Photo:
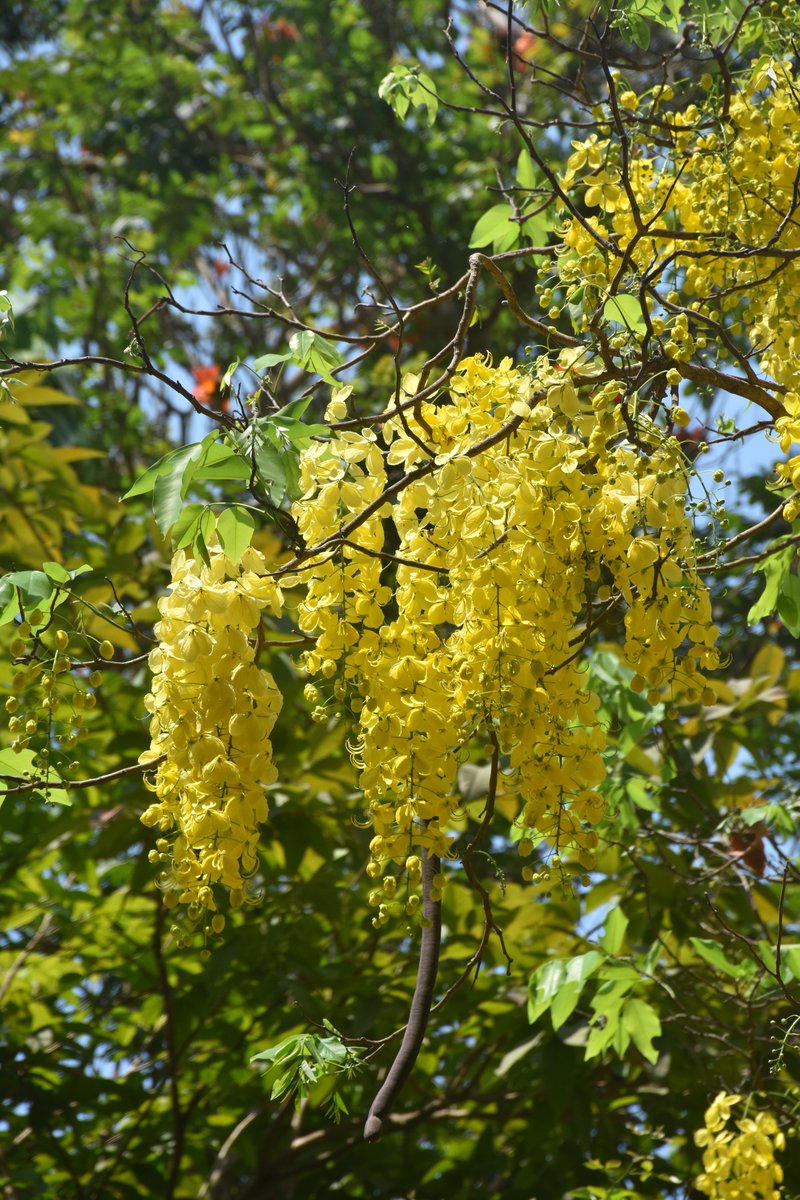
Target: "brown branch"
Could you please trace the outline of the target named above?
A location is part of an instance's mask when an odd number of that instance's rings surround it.
[[[8,355],[4,351],[0,351],[1,360],[9,365],[0,368],[0,378],[13,375],[17,371],[28,370],[46,373],[65,366],[96,365],[102,365],[116,367],[133,374],[146,375],[147,371],[144,367],[137,364],[104,356],[94,355],[82,355],[65,357],[57,360],[39,361],[17,360]]]
[[[149,657],[149,652],[127,659],[105,659],[99,658],[72,662],[72,669],[94,669],[121,670],[147,662]]]
[[[28,958],[32,954],[54,926],[54,919],[50,912],[44,914],[38,928],[33,934],[14,960],[5,974],[0,985],[0,1003],[1,1005],[14,979],[24,965]]]
[[[443,998],[442,1002],[458,987],[474,968],[478,968],[490,936],[493,931],[498,938],[506,963],[506,970],[508,975],[513,961],[508,952],[502,931],[495,920],[488,892],[477,878],[472,862],[475,851],[489,829],[494,814],[499,776],[499,745],[496,735],[493,731],[489,737],[493,748],[490,766],[490,777],[486,805],[481,823],[474,837],[465,849],[462,858],[465,873],[470,884],[480,897],[484,913],[484,926],[479,946],[469,961],[462,976]]]
[[[752,941],[729,924],[714,905],[709,894],[705,893],[706,902],[717,921],[735,940],[742,944],[759,967],[777,983],[785,997],[793,1007],[797,1007],[797,999],[788,989],[781,976],[780,972],[769,967]]]
[[[145,771],[158,766],[166,760],[166,754],[144,763],[135,763],[123,768],[98,776],[82,780],[45,782],[41,780],[35,780],[13,787],[6,788],[2,793],[3,799],[7,796],[19,794],[36,790],[77,790],[105,784],[126,776]],[[16,776],[0,775],[0,780],[19,778]]]
[[[778,544],[772,546],[760,553],[740,557],[729,562],[720,562],[715,569],[720,570],[729,570],[741,566],[761,562],[781,552],[786,548],[800,544],[800,534],[789,537]]]
[[[226,1161],[235,1142],[264,1111],[263,1107],[259,1106],[250,1110],[236,1125],[220,1147],[209,1175],[202,1185],[198,1193],[198,1200],[204,1200],[221,1180],[225,1170]]]
[[[717,560],[721,551],[727,551],[763,532],[781,516],[787,501],[783,499],[775,510],[757,523],[726,541],[723,546],[712,549],[699,556],[697,560],[698,567],[704,565],[709,561]],[[736,561],[724,565],[728,567],[738,565]]]
[[[168,976],[163,950],[164,921],[166,912],[159,897],[157,902],[153,935],[153,948],[164,1009],[165,1033],[169,1079],[170,1104],[174,1139],[170,1166],[165,1187],[165,1200],[172,1200],[178,1183],[185,1137],[186,1114],[182,1110],[178,1081],[179,1067],[175,1029],[175,1017],[172,991]]]
[[[343,539],[341,545],[349,547],[367,556],[381,560],[411,567],[416,569],[429,571],[433,573],[445,575],[449,574],[449,567],[441,566],[420,561],[416,561],[387,552],[379,551],[365,547],[350,539]]]
[[[481,253],[475,253],[470,258],[470,269],[481,267],[490,273],[502,291],[510,310],[521,324],[533,329],[546,338],[568,347],[582,347],[586,344],[580,339],[562,332],[527,314],[522,308],[508,279],[497,265],[493,258]]]
[[[433,880],[440,862],[422,845],[420,854],[421,862],[424,924],[422,934],[416,983],[408,1020],[399,1049],[383,1083],[371,1104],[364,1127],[364,1139],[372,1143],[380,1138],[384,1119],[389,1115],[393,1102],[412,1070],[421,1048],[430,1014],[437,976],[441,934],[441,900],[432,900]]]

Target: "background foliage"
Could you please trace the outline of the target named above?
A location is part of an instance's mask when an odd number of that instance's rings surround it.
[[[290,648],[274,650],[271,665],[286,699],[274,740],[280,776],[262,838],[263,901],[234,917],[207,961],[171,941],[138,816],[147,802],[139,772],[85,789],[7,794],[0,851],[0,994],[3,1004],[0,1176],[4,1197],[327,1197],[689,1197],[700,1160],[691,1136],[718,1090],[753,1091],[793,1129],[800,1067],[792,1036],[781,1044],[778,1024],[800,1011],[800,901],[792,858],[798,821],[800,674],[790,608],[774,611],[794,576],[791,556],[717,574],[714,607],[728,661],[713,706],[673,719],[643,703],[613,653],[614,629],[591,666],[613,736],[608,788],[614,807],[594,873],[583,885],[564,891],[555,877],[522,887],[510,811],[503,813],[479,866],[514,965],[491,943],[483,970],[436,1014],[416,1070],[380,1149],[361,1141],[361,1122],[390,1049],[338,1080],[345,1111],[333,1122],[325,1084],[300,1101],[272,1091],[279,1072],[250,1065],[251,1055],[301,1033],[380,1040],[403,1024],[417,960],[408,938],[371,928],[363,873],[368,839],[342,725],[312,726]],[[518,238],[505,197],[540,183],[509,125],[486,115],[488,89],[517,104],[549,161],[562,164],[605,83],[599,59],[576,74],[575,47],[615,18],[616,52],[682,79],[791,46],[796,31],[781,6],[632,3],[609,15],[608,7],[529,5],[509,18],[502,5],[415,2],[163,3],[158,0],[107,0],[102,12],[75,0],[8,5],[0,19],[2,282],[13,302],[15,328],[6,327],[10,390],[0,407],[0,566],[5,573],[43,570],[42,596],[79,565],[80,622],[63,617],[91,660],[75,686],[87,690],[99,640],[111,639],[117,669],[107,669],[70,754],[76,780],[124,770],[146,746],[144,656],[171,550],[144,498],[117,503],[148,464],[238,411],[253,378],[238,372],[230,395],[217,386],[229,363],[276,356],[260,400],[266,412],[312,391],[306,420],[322,414],[332,365],[373,349],[356,370],[365,404],[375,412],[394,386],[396,350],[409,368],[453,335],[470,247],[505,253]],[[447,891],[440,991],[455,980],[481,936],[481,901],[460,877]],[[468,349],[520,355],[533,337],[491,287],[482,288]],[[773,509],[761,471],[738,481],[728,510],[733,535]],[[452,294],[419,309],[403,340],[377,339],[389,292],[400,305],[420,305],[453,287]],[[305,355],[288,341],[300,323],[338,332],[332,360]],[[209,471],[182,500],[238,499],[242,482]],[[460,777],[465,815],[477,815],[486,789],[485,763],[464,763]],[[537,274],[524,257],[503,265],[530,311]],[[784,1158],[787,1197],[800,1194],[800,1155],[791,1140]],[[13,689],[13,624],[4,624],[0,682]],[[59,684],[48,720],[65,720],[72,694]],[[38,679],[23,685],[22,703],[36,712],[44,693]],[[712,426],[717,398],[697,393],[693,407]],[[748,540],[755,556],[782,530],[774,525]],[[281,527],[264,523],[255,544],[278,546]],[[288,486],[274,477],[263,507],[279,505]],[[776,597],[747,624],[767,580]],[[551,234],[534,216],[525,234],[534,244]],[[417,103],[429,79],[442,103]]]

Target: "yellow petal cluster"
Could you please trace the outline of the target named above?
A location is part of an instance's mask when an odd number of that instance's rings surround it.
[[[791,62],[762,59],[734,90],[719,99],[720,112],[699,111],[694,104],[679,112],[664,106],[668,93],[662,88],[638,99],[628,90],[619,99],[627,142],[625,169],[619,136],[597,137],[574,143],[563,180],[564,187],[592,210],[586,219],[568,218],[558,275],[568,294],[581,287],[586,314],[603,303],[610,290],[637,293],[643,280],[660,291],[663,307],[649,297],[652,344],[677,364],[692,359],[740,372],[739,355],[754,355],[765,376],[788,389],[775,427],[784,454],[800,439],[800,227],[797,217],[797,164],[800,159],[800,107],[797,103],[798,82]],[[800,485],[800,454],[777,467],[778,475],[797,490]],[[800,495],[790,500],[786,516],[791,521],[800,513]]]
[[[168,907],[186,904],[191,918],[216,909],[217,884],[229,889],[231,905],[242,904],[246,879],[255,872],[258,826],[268,815],[264,788],[276,779],[269,736],[281,706],[281,697],[270,674],[257,666],[256,632],[265,608],[278,615],[283,598],[261,554],[249,547],[239,563],[232,563],[217,544],[209,546],[209,563],[196,560],[180,549],[172,560],[170,593],[159,602],[161,617],[154,630],[159,643],[149,656],[153,684],[145,703],[150,715],[151,748],[140,757],[145,763],[167,755],[145,782],[157,798],[140,819],[163,833],[155,857],[167,864],[161,878]]]
[[[781,1200],[782,1167],[775,1161],[775,1152],[784,1149],[785,1139],[772,1115],[762,1111],[732,1121],[732,1110],[742,1102],[743,1096],[723,1093],[718,1095],[705,1113],[704,1127],[695,1133],[695,1144],[703,1149],[703,1171],[695,1180],[695,1188],[713,1200]]]
[[[709,594],[693,566],[693,531],[686,510],[687,468],[676,442],[652,426],[646,452],[630,441],[615,387],[593,388],[574,352],[565,352],[558,364],[542,358],[530,373],[477,356],[460,363],[445,396],[387,417],[381,430],[341,431],[329,443],[312,445],[301,458],[302,497],[292,510],[307,543],[320,551],[298,576],[307,592],[299,613],[300,627],[317,640],[305,667],[318,678],[312,692],[350,701],[357,727],[352,750],[375,831],[371,847],[375,877],[391,859],[400,864],[421,845],[442,856],[452,841],[446,829],[458,804],[455,783],[459,762],[472,742],[497,744],[503,756],[505,788],[519,797],[521,822],[560,853],[571,848],[587,862],[605,806],[597,789],[604,777],[604,732],[597,718],[597,700],[587,687],[583,652],[603,606],[626,608],[624,656],[653,702],[674,697],[702,698],[704,671],[718,665]],[[376,924],[383,924],[395,910],[375,892]],[[411,404],[418,381],[408,376],[401,399]],[[351,524],[367,508],[367,519]]]

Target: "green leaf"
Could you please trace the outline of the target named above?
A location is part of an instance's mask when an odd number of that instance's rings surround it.
[[[618,1020],[611,1042],[613,1049],[620,1059],[625,1055],[631,1040],[631,1033],[622,1021]]]
[[[181,510],[183,495],[183,468],[187,460],[177,460],[172,471],[168,473],[158,475],[154,481],[153,488],[153,510],[157,526],[162,534],[166,536],[178,517]]]
[[[255,530],[255,521],[250,511],[241,505],[234,505],[219,514],[216,521],[217,534],[221,545],[227,557],[234,563],[238,563],[247,548],[250,544]]]
[[[619,1013],[623,1002],[621,997],[616,997],[608,1007],[593,1020],[584,1055],[586,1061],[598,1056],[615,1040],[619,1023]]]
[[[291,1035],[282,1041],[251,1056],[250,1062],[268,1062],[272,1063],[281,1062],[288,1058],[295,1056],[298,1052],[301,1035]]]
[[[584,984],[595,972],[600,965],[606,961],[604,956],[594,949],[566,961],[565,980],[568,984],[573,984],[582,988]]]
[[[577,332],[581,330],[583,321],[584,311],[583,303],[585,295],[585,288],[578,288],[573,294],[572,300],[567,305],[567,310],[573,330]]]
[[[241,481],[249,478],[249,471],[234,448],[227,444],[218,442],[217,434],[215,430],[200,442],[183,447],[172,455],[168,455],[152,468],[149,472],[159,471],[148,481],[153,491],[153,510],[157,525],[165,536],[179,518],[184,497],[193,483],[201,481],[214,482],[230,479]],[[144,482],[147,471],[135,487]]]
[[[292,335],[290,342],[292,353],[292,361],[303,370],[321,375],[325,382],[334,385],[338,382],[331,372],[343,364],[344,358],[333,343],[317,332],[302,330]]]
[[[289,1069],[278,1077],[271,1087],[270,1100],[275,1100],[280,1098],[296,1086],[296,1074],[295,1069]]]
[[[299,397],[283,406],[278,413],[274,414],[274,418],[265,418],[265,420],[288,421],[294,422],[299,421],[311,403],[312,396],[308,395]]]
[[[516,167],[516,180],[519,187],[527,189],[533,189],[537,184],[537,176],[535,168],[529,152],[527,148],[523,148],[518,157]]]
[[[781,948],[781,969],[784,980],[796,980],[800,979],[800,944],[796,943],[783,944]]]
[[[338,1037],[332,1037],[328,1038],[313,1036],[308,1047],[309,1052],[322,1067],[329,1071],[338,1069],[346,1063],[351,1053]]]
[[[28,606],[48,600],[54,591],[56,586],[44,571],[38,570],[27,570],[12,573],[3,577],[2,582],[12,585],[22,594],[23,600]]]
[[[511,219],[513,212],[509,204],[504,202],[493,206],[479,218],[473,230],[469,243],[469,248],[478,248],[492,244],[494,251],[499,253],[513,245],[519,238],[519,224]]]
[[[198,458],[188,464],[183,474],[182,493],[184,498],[192,483],[200,481],[215,482],[226,480],[242,481],[249,479],[250,472],[234,447],[227,443],[212,441]],[[208,435],[215,438],[216,434]]]
[[[274,426],[271,418],[263,418],[251,423],[245,430],[234,430],[229,432],[228,436],[235,446],[244,463],[248,464],[250,472],[255,464],[257,480],[268,492],[272,503],[278,505],[287,496],[294,499],[298,493],[299,477],[299,456],[296,448],[285,440]]]
[[[602,963],[606,961],[604,956],[594,949],[583,954],[562,962],[563,971],[557,983],[556,993],[550,1004],[550,1012],[553,1029],[558,1030],[570,1016],[576,1007],[580,998],[585,984]]]
[[[412,107],[425,107],[429,127],[434,124],[439,104],[435,83],[431,77],[417,67],[410,67],[406,64],[397,64],[382,80],[378,89],[379,97],[388,103],[401,121]]]
[[[36,755],[34,751],[29,749],[14,750],[8,748],[0,750],[0,790],[4,785],[13,788],[15,784],[33,781],[41,788],[44,800],[65,807],[70,807],[72,802],[67,791],[61,788],[49,790],[47,784],[61,783],[62,779],[58,771],[51,764],[45,773],[34,765]],[[24,793],[28,802],[36,797],[37,793]],[[0,805],[8,793],[0,791]]]
[[[0,776],[20,781],[36,776],[37,771],[34,765],[35,752],[29,749],[15,751],[7,748],[0,750]]]
[[[550,222],[547,213],[543,211],[525,219],[521,224],[521,233],[535,245],[542,245],[547,242],[551,231]]]
[[[284,363],[291,360],[293,356],[291,351],[279,354],[275,353],[269,353],[262,356],[255,360],[253,364],[253,368],[256,373],[262,374],[269,370],[273,366]]]
[[[198,529],[198,524],[203,512],[206,511],[206,506],[198,503],[192,503],[183,508],[172,530],[172,540],[176,549],[181,549],[192,542]]]
[[[262,481],[268,484],[268,488],[272,502],[278,505],[287,493],[291,495],[297,490],[293,484],[293,475],[290,470],[291,456],[288,451],[277,451],[267,440],[261,440],[256,446],[256,462],[259,476]],[[299,465],[296,472],[299,479]]]
[[[563,985],[550,1006],[550,1012],[553,1029],[557,1031],[565,1022],[575,1009],[580,998],[580,989],[574,986]]]
[[[20,601],[26,617],[33,611],[48,612],[66,600],[66,593],[57,594],[58,588],[44,571],[19,571],[0,577],[0,625],[12,622],[20,611]]]
[[[529,986],[528,1019],[533,1024],[547,1009],[551,1007],[551,1019],[555,1030],[561,1026],[575,1008],[586,982],[606,960],[596,949],[567,960],[561,959],[551,959],[541,965],[530,977]]]
[[[787,574],[783,580],[777,604],[777,613],[784,625],[794,637],[800,636],[800,577],[793,574]]]
[[[41,800],[49,804],[55,804],[65,808],[72,807],[73,802],[67,790],[60,787],[48,788],[47,783],[43,780],[37,782],[37,788],[42,790],[31,791],[30,795],[31,799]],[[56,770],[51,765],[49,769],[48,781],[51,785],[60,781],[61,778]]]
[[[796,551],[794,547],[787,548],[770,556],[754,566],[754,571],[763,573],[765,582],[764,590],[757,601],[751,607],[747,616],[747,624],[751,625],[773,614],[778,606],[779,598],[785,587],[786,581],[790,574]]]
[[[624,326],[632,333],[642,334],[646,333],[646,326],[639,298],[633,295],[621,293],[608,298],[605,302],[603,312],[605,319],[613,321]]]
[[[344,1073],[350,1073],[356,1064],[357,1054],[343,1045],[338,1037],[320,1038],[315,1035],[291,1035],[281,1043],[255,1054],[250,1062],[264,1062],[269,1065],[264,1077],[264,1084],[270,1086],[272,1099],[294,1092],[315,1104],[323,1103],[330,1097],[336,1086],[336,1077]],[[343,1102],[333,1105],[335,1112],[347,1112]]]
[[[636,1047],[647,1061],[654,1063],[658,1061],[659,1053],[653,1045],[653,1039],[661,1035],[661,1023],[657,1013],[648,1003],[640,999],[633,998],[626,1001],[622,1007],[621,1018],[622,1027],[629,1033]]]
[[[643,50],[648,50],[650,42],[650,29],[646,21],[637,15],[631,14],[628,20],[628,27],[630,39]]]
[[[601,1014],[616,1005],[618,1001],[627,996],[640,982],[640,972],[631,965],[613,960],[607,960],[604,964],[603,968],[598,977],[600,985],[591,1002],[591,1007],[596,1013]]]
[[[637,775],[632,775],[624,780],[625,790],[629,800],[639,808],[649,812],[655,812],[659,810],[659,793],[649,788],[647,780]],[[662,705],[656,706],[663,709]]]
[[[230,364],[220,379],[218,387],[220,392],[230,388],[234,374],[241,364],[241,360],[238,359]]]
[[[683,6],[683,0],[635,0],[629,6],[626,14],[629,19],[638,21],[649,20],[673,31],[677,31],[680,26]],[[641,47],[646,49],[649,42],[649,32],[648,41]]]
[[[299,449],[308,445],[314,437],[330,436],[330,426],[318,423],[307,424],[301,421],[283,421],[279,414],[270,420],[272,427],[280,431],[284,439]]]
[[[610,955],[618,954],[623,944],[629,920],[620,907],[614,907],[606,919],[604,932],[599,942],[600,946]]]
[[[534,972],[529,981],[528,1020],[532,1024],[547,1010],[557,995],[564,980],[566,969],[564,961],[560,959],[552,959],[543,964]]]
[[[70,573],[64,568],[62,564],[55,562],[43,562],[42,569],[51,581],[56,584],[70,583],[71,579]]]
[[[716,941],[694,937],[690,937],[689,942],[698,954],[705,962],[733,978],[744,978],[752,974],[756,964],[749,961],[738,963],[730,961]]]
[[[14,329],[14,316],[12,304],[5,289],[0,292],[0,327],[4,324],[9,324],[12,329]]]
[[[0,579],[0,626],[8,623],[14,621],[19,613],[19,599],[15,588],[5,579]]]
[[[181,479],[186,465],[201,455],[204,449],[204,442],[199,442],[180,447],[164,456],[143,473],[123,496],[123,500],[153,492],[157,480],[165,475],[177,475]]]
[[[206,507],[199,517],[193,543],[193,552],[195,557],[201,559],[206,565],[210,567],[210,556],[208,550],[208,541],[215,528],[215,519],[212,511]]]

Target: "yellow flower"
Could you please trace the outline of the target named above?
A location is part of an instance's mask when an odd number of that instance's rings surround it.
[[[774,1158],[775,1151],[784,1148],[785,1140],[772,1114],[760,1112],[739,1119],[734,1123],[738,1133],[729,1127],[733,1108],[743,1100],[742,1095],[720,1092],[706,1111],[703,1128],[695,1132],[694,1139],[697,1146],[703,1148],[703,1171],[695,1179],[695,1187],[712,1200],[780,1200],[783,1170]]]
[[[257,824],[267,817],[263,786],[275,780],[269,737],[282,701],[270,675],[256,666],[254,631],[263,609],[280,610],[281,596],[260,555],[250,548],[238,565],[231,563],[216,544],[211,544],[208,564],[197,562],[180,550],[173,559],[171,593],[160,602],[161,621],[154,628],[160,644],[148,657],[154,680],[145,704],[151,715],[151,747],[140,758],[145,763],[166,755],[153,778],[144,780],[158,798],[142,815],[143,824],[173,835],[170,864],[161,877],[167,905],[186,904],[193,919],[216,910],[215,886],[224,885],[237,897],[244,894],[245,879],[256,867]]]
[[[523,374],[507,359],[469,358],[458,365],[447,395],[424,405],[419,422],[411,409],[384,422],[380,452],[366,432],[335,436],[323,461],[314,445],[304,452],[300,470],[304,493],[292,510],[310,546],[320,546],[370,506],[345,548],[313,560],[297,579],[306,589],[299,615],[301,630],[317,639],[306,661],[314,697],[348,698],[357,728],[352,752],[373,824],[371,878],[389,861],[416,863],[421,845],[439,855],[449,853],[448,826],[459,803],[455,785],[460,753],[473,738],[495,739],[510,763],[506,789],[518,794],[521,825],[562,852],[571,848],[586,861],[598,839],[593,828],[603,815],[604,733],[575,648],[586,622],[586,599],[603,571],[629,605],[625,654],[656,701],[702,685],[701,669],[714,665],[710,599],[693,566],[694,536],[685,507],[687,480],[684,461],[663,438],[644,463],[628,441],[614,385],[592,391],[592,374],[569,352],[556,367],[544,356]],[[423,462],[431,467],[380,506],[391,466],[413,469]],[[389,569],[378,556],[393,525]],[[389,908],[376,900],[375,925],[389,921]],[[410,380],[403,393],[412,396],[417,382]],[[690,626],[697,635],[684,652]]]

